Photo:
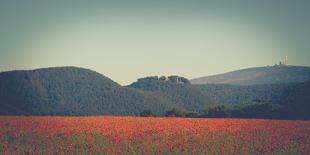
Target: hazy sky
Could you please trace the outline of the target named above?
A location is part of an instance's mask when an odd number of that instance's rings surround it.
[[[143,0],[139,1],[127,0],[120,1],[116,0],[107,1],[99,0],[35,0],[0,0],[0,71],[60,66],[75,66],[89,68],[105,75],[121,84],[128,84],[140,77],[155,75],[178,75],[191,78],[215,74],[248,67],[272,65],[278,62],[287,55],[290,64],[310,66],[310,0],[214,0],[210,1],[204,0],[199,1],[191,0]]]

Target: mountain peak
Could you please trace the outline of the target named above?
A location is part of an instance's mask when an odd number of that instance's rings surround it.
[[[226,73],[210,76],[203,77],[194,79],[191,80],[191,83],[196,84],[206,84],[210,83],[217,84],[222,84],[245,85],[266,84],[287,83],[302,82],[309,81],[310,79],[310,67],[299,66],[283,65],[275,65],[273,66],[259,67],[243,69]]]

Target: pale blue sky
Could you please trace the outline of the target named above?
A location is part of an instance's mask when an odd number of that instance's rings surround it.
[[[60,66],[75,66],[89,68],[105,75],[121,84],[128,84],[141,77],[155,75],[177,75],[192,78],[221,73],[238,69],[250,67],[272,65],[288,55],[290,64],[310,66],[310,30],[310,1],[306,0],[216,0],[209,1],[205,0],[193,0],[189,1],[181,0],[133,1],[125,0],[121,1],[117,0],[105,1],[101,0],[18,0],[0,0],[0,71]]]

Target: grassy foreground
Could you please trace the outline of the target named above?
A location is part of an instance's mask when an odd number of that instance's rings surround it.
[[[0,154],[309,154],[310,150],[310,121],[291,121],[269,120],[243,119],[205,119],[173,118],[150,118],[102,116],[92,117],[19,117],[0,117]]]

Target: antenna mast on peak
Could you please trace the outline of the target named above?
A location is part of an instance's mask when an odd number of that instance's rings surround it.
[[[284,61],[284,65],[288,65],[288,56],[286,56]]]

